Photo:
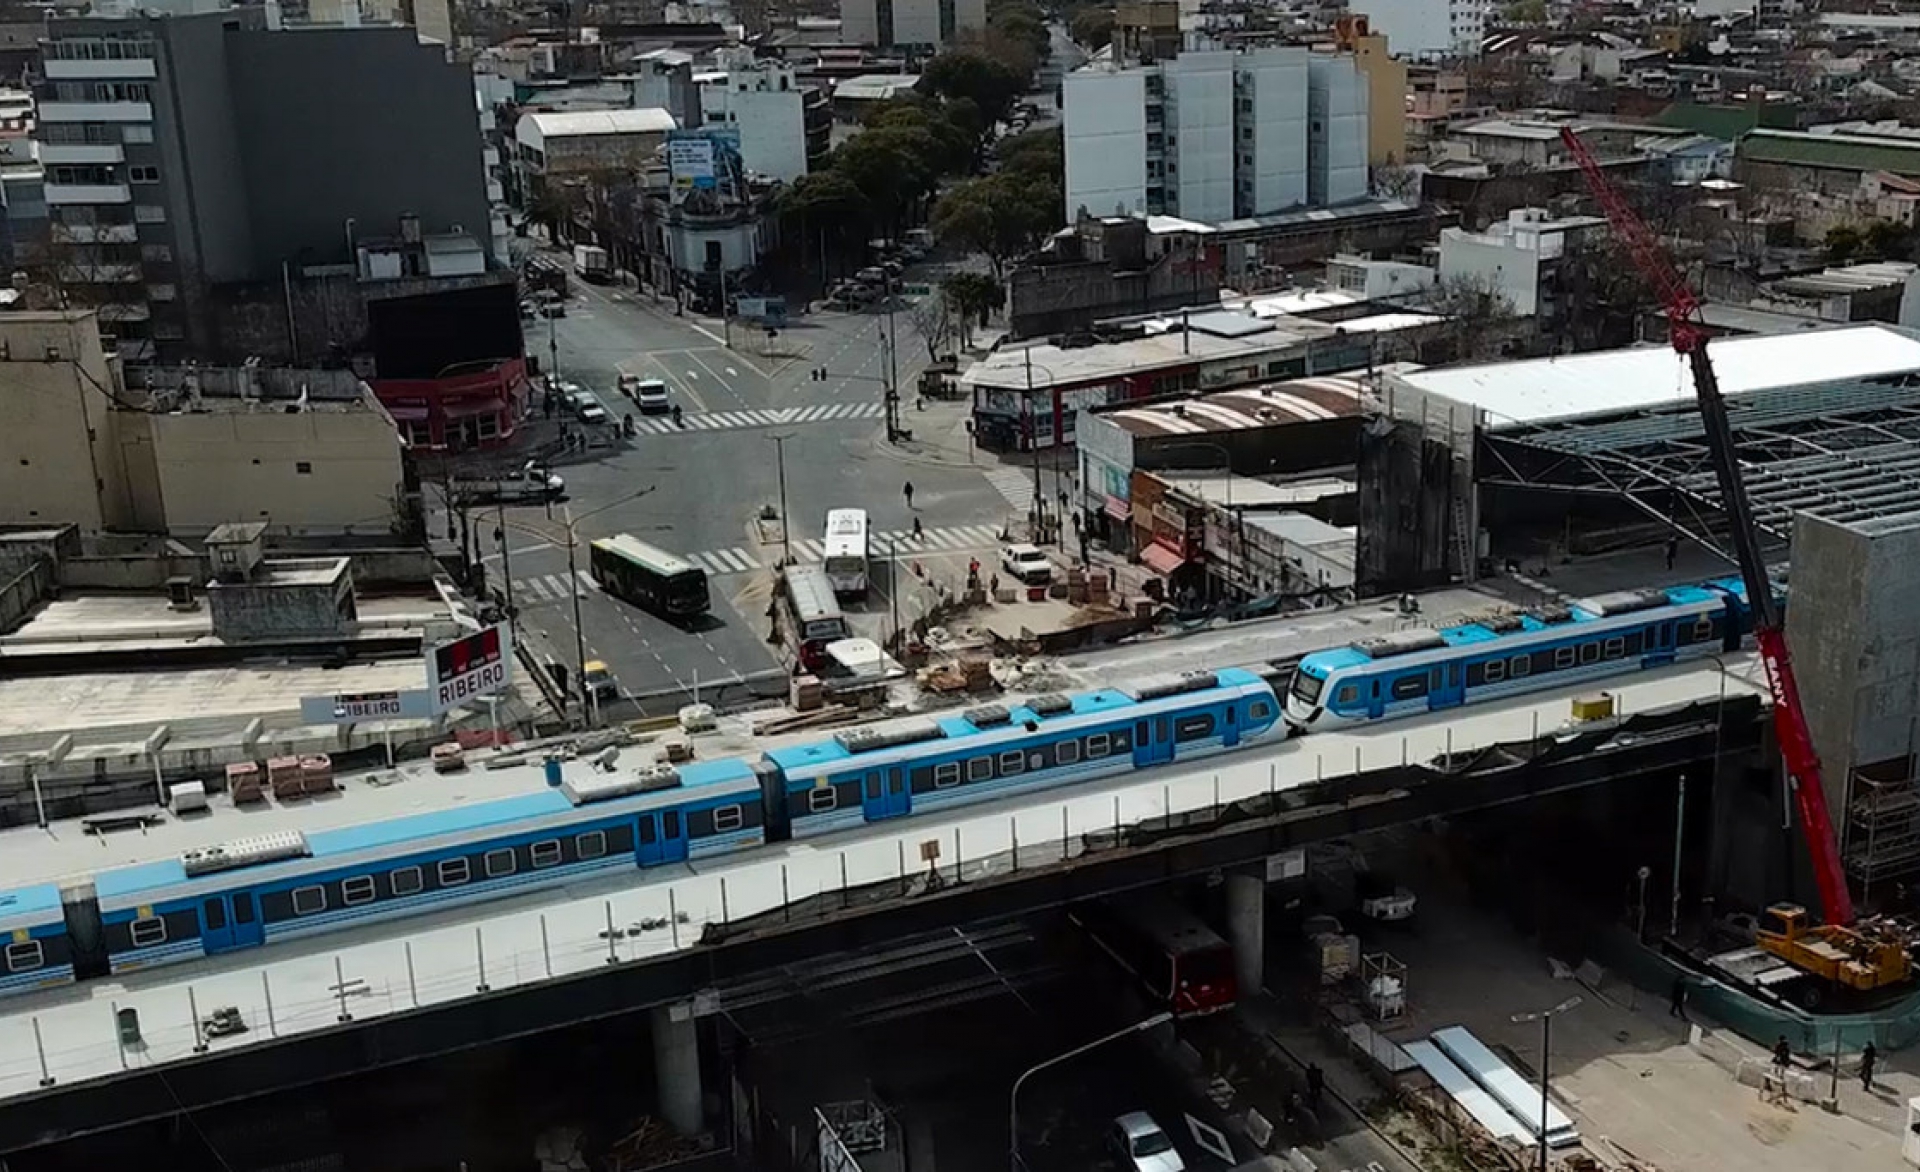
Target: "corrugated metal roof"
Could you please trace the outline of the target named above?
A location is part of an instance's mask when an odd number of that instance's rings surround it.
[[[663,133],[678,127],[670,111],[658,108],[526,114],[544,139],[578,136],[653,133]]]
[[[1181,401],[1102,412],[1099,417],[1108,419],[1134,434],[1143,437],[1189,435],[1277,426],[1358,416],[1365,411],[1369,401],[1365,386],[1352,378],[1320,377],[1210,394]]]
[[[1883,170],[1899,175],[1920,175],[1920,142],[1905,143],[1881,139],[1756,129],[1741,138],[1737,152],[1743,160],[1860,171]]]
[[[1685,360],[1669,347],[1645,347],[1564,357],[1416,371],[1395,376],[1412,387],[1485,412],[1484,426],[1492,430],[1551,421],[1614,414],[1691,401],[1695,394]],[[1723,394],[1733,397],[1759,390],[1920,373],[1920,337],[1891,326],[1877,324],[1812,332],[1719,339],[1710,344],[1710,353]]]

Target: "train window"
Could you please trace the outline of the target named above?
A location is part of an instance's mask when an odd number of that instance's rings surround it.
[[[1058,742],[1055,746],[1056,763],[1063,765],[1074,764],[1080,759],[1080,743],[1076,740],[1071,739]]]
[[[837,806],[837,789],[831,786],[811,788],[808,793],[808,810],[813,813],[820,813],[834,810]],[[937,786],[939,773],[937,768],[935,772]]]
[[[202,914],[204,931],[220,931],[226,927],[226,917],[225,906],[221,899],[215,897],[204,901]]]
[[[1624,637],[1616,636],[1606,640],[1603,645],[1603,657],[1610,660],[1622,658],[1626,653],[1626,641]]]
[[[1586,643],[1579,648],[1579,660],[1582,665],[1589,665],[1600,661],[1602,649],[1600,643]]]
[[[485,853],[483,861],[486,876],[490,878],[507,876],[514,873],[517,865],[513,849],[499,849]]]
[[[577,835],[576,840],[576,852],[579,858],[583,860],[598,858],[607,854],[607,843],[605,833],[597,830]]]
[[[1572,646],[1562,646],[1554,649],[1553,656],[1553,664],[1556,669],[1562,669],[1574,666],[1578,651]]]
[[[1264,701],[1256,701],[1249,707],[1249,719],[1256,721],[1268,719],[1270,715],[1270,706]]]
[[[974,782],[989,780],[993,775],[993,762],[990,755],[971,759],[967,763],[967,779]]]
[[[132,944],[137,947],[148,947],[164,943],[167,939],[167,932],[164,920],[158,917],[146,917],[133,920],[130,925],[130,932]]]
[[[1486,683],[1497,683],[1505,680],[1506,660],[1492,660],[1485,663],[1483,667],[1484,676]]]
[[[1410,674],[1401,676],[1394,680],[1390,687],[1392,697],[1397,700],[1413,699],[1428,694],[1428,681],[1425,674]]]
[[[1175,723],[1175,741],[1180,742],[1202,741],[1215,733],[1215,719],[1211,714],[1201,713],[1177,719]]]
[[[405,896],[419,893],[424,888],[423,873],[417,865],[394,870],[390,874],[390,885],[395,896]]]
[[[325,887],[316,885],[294,889],[291,893],[293,911],[295,915],[309,915],[325,911],[327,903]]]
[[[560,842],[555,839],[532,843],[530,847],[530,860],[533,867],[537,869],[558,865],[562,860],[563,854]]]
[[[8,970],[12,972],[26,972],[42,967],[44,960],[41,942],[37,940],[29,940],[9,945],[6,950],[6,959]]]
[[[883,787],[879,773],[869,774],[865,783],[865,793],[868,801],[879,801]]]
[[[744,816],[742,806],[736,804],[714,808],[712,813],[713,827],[716,833],[728,832],[739,829],[744,824]]]
[[[341,884],[341,895],[343,904],[350,906],[365,903],[374,899],[376,892],[374,879],[370,876],[358,876],[345,879]]]
[[[1339,689],[1336,696],[1336,702],[1343,705],[1351,705],[1358,699],[1358,691],[1356,685],[1348,684]]]
[[[933,766],[933,784],[936,789],[949,788],[959,784],[961,780],[961,766],[959,762],[945,762]]]
[[[1699,642],[1711,641],[1714,637],[1714,620],[1709,616],[1704,615],[1697,619],[1694,625],[1694,641]]]
[[[1509,672],[1510,676],[1517,679],[1529,675],[1531,671],[1532,659],[1530,655],[1522,655],[1512,659],[1509,664]]]
[[[1109,754],[1111,741],[1109,734],[1104,733],[1090,734],[1085,741],[1087,759],[1103,758]]]
[[[450,887],[465,884],[470,879],[470,868],[467,858],[453,858],[440,861],[437,868],[438,882],[441,887]]]
[[[1018,749],[1001,753],[999,757],[999,769],[1002,776],[1010,776],[1019,774],[1025,771],[1026,765],[1024,752]]]

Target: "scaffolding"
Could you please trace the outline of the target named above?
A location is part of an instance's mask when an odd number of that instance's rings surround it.
[[[1871,897],[1874,885],[1897,881],[1920,872],[1920,784],[1916,783],[1911,760],[1905,758],[1852,770],[1849,791],[1846,864],[1849,875],[1861,886],[1862,897]]]

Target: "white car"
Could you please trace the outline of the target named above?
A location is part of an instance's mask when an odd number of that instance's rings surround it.
[[[1132,1172],[1184,1172],[1184,1161],[1164,1130],[1146,1112],[1132,1112],[1117,1118],[1108,1133],[1108,1141],[1124,1167]]]
[[[635,398],[638,406],[643,414],[659,414],[668,412],[671,406],[668,386],[662,379],[640,379],[635,386]]]
[[[1002,549],[1001,562],[1004,571],[1021,583],[1032,586],[1049,584],[1052,579],[1053,568],[1045,553],[1033,544],[1020,543],[1007,546]]]

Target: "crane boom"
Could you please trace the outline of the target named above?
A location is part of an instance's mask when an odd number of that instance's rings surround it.
[[[1700,324],[1700,303],[1647,226],[1622,197],[1572,127],[1561,129],[1562,142],[1637,268],[1658,294],[1667,312],[1671,345],[1688,361],[1712,460],[1771,695],[1776,736],[1793,790],[1826,921],[1840,926],[1853,922],[1853,909],[1826,800],[1819,759],[1809,733],[1781,623],[1780,612],[1768,578],[1724,400],[1707,351],[1707,336]]]

